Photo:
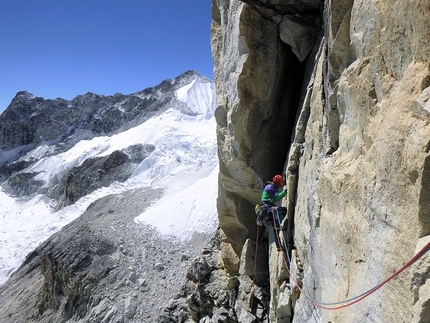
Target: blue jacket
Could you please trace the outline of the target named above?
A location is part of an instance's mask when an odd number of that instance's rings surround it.
[[[265,185],[265,186],[262,193],[261,201],[264,202],[268,202],[272,204],[280,200],[284,197],[285,197],[286,193],[285,191],[278,192],[278,188],[274,183],[270,182]]]

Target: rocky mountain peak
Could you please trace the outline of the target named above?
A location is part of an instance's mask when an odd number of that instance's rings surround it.
[[[193,70],[189,70],[179,75],[175,80],[177,82],[181,84],[186,84],[190,83],[191,80],[196,79],[202,80],[204,82],[211,82],[211,80],[206,77],[202,76],[198,71]]]
[[[25,90],[17,93],[14,98],[13,98],[11,103],[17,103],[19,101],[28,101],[32,99],[34,99],[34,95],[29,92]]]
[[[22,123],[30,117],[35,111],[36,113],[40,103],[44,98],[36,97],[28,91],[19,91],[15,96],[6,110],[0,115],[0,119],[8,119],[11,123],[15,120],[21,120]]]

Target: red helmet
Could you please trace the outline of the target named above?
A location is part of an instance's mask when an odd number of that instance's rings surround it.
[[[282,176],[280,175],[275,175],[273,178],[273,182],[278,186],[282,186],[284,185],[284,181]]]

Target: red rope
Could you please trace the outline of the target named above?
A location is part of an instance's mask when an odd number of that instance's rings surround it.
[[[370,295],[394,278],[398,275],[408,267],[410,266],[426,253],[426,252],[430,250],[430,242],[428,242],[420,251],[399,269],[394,273],[382,282],[377,285],[368,291],[362,296],[348,303],[339,306],[331,307],[325,306],[314,300],[305,294],[293,276],[288,265],[287,261],[285,257],[285,253],[283,251],[282,254],[283,260],[291,278],[298,289],[304,295],[307,300],[315,306],[323,309],[330,310],[336,310],[344,308],[352,305],[362,300]],[[281,246],[281,240],[280,242],[279,234],[277,234],[278,241]],[[274,214],[273,212],[273,219],[275,222]]]

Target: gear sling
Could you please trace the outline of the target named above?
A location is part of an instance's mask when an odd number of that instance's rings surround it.
[[[283,231],[282,222],[286,216],[287,212],[287,208],[283,207],[279,207],[275,206],[270,203],[263,202],[256,205],[255,209],[256,215],[256,224],[264,227],[268,226],[272,227],[275,243],[278,250],[282,249],[279,243],[279,231]]]

